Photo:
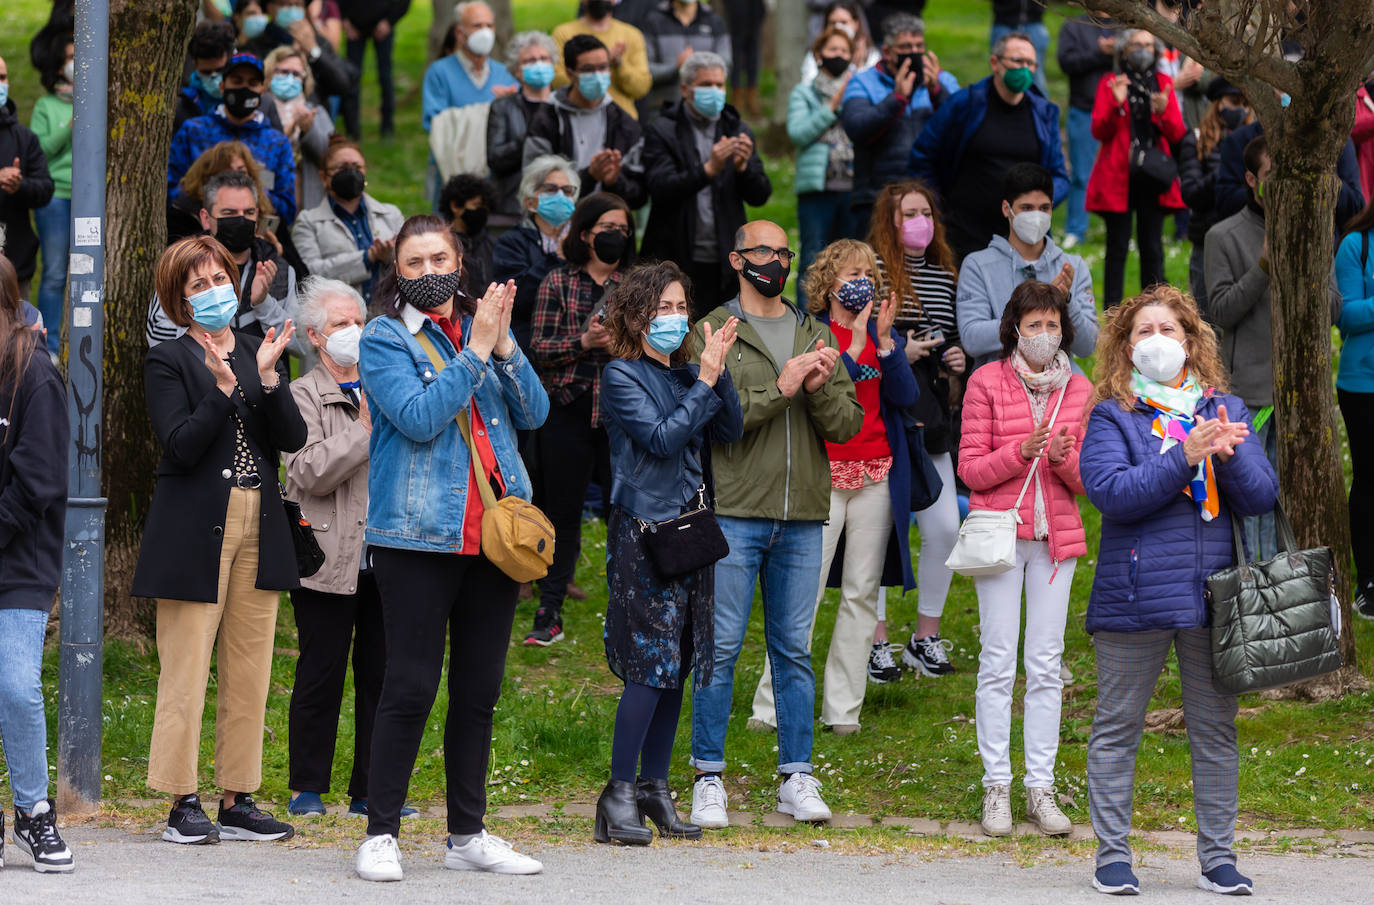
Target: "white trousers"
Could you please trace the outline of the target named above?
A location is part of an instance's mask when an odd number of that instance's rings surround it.
[[[893,527],[888,480],[867,484],[860,490],[831,489],[830,518],[823,527],[820,584],[816,607],[820,605],[841,533],[845,536],[841,596],[822,682],[821,722],[827,725],[857,724],[867,685],[867,663],[882,596],[881,578],[889,537]],[[752,717],[770,725],[777,725],[770,667],[767,663],[753,700]]]
[[[985,768],[983,786],[1011,784],[1010,742],[1012,698],[1015,681],[1023,581],[1025,589],[1025,619],[1024,662],[1026,677],[1024,711],[1025,787],[1046,788],[1053,786],[1059,736],[1062,689],[1060,667],[1068,605],[1076,558],[1061,562],[1056,573],[1046,541],[1017,540],[1016,566],[1007,572],[973,579],[979,602],[981,647],[975,710],[979,752]]]
[[[917,564],[918,612],[921,616],[941,618],[954,574],[944,565],[957,540],[960,524],[954,469],[950,453],[939,453],[931,457],[943,485],[940,495],[935,503],[925,509],[914,513],[920,536],[919,558]]]

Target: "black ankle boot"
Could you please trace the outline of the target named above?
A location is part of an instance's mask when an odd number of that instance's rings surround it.
[[[653,831],[645,826],[636,799],[636,787],[634,783],[611,779],[603,790],[597,802],[594,835],[595,842],[606,843],[614,841],[632,845],[647,845],[652,841]]]
[[[656,825],[661,836],[674,838],[697,839],[703,835],[701,827],[681,820],[675,806],[666,779],[652,779],[640,777],[637,783],[637,801],[641,813]]]

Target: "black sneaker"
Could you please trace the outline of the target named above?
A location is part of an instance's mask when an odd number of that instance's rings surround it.
[[[541,606],[536,613],[532,630],[525,637],[524,644],[545,647],[554,643],[563,638],[563,630],[561,624],[561,612],[555,608],[547,608]]]
[[[1367,586],[1356,593],[1352,608],[1355,615],[1367,619],[1374,619],[1374,586]]]
[[[948,658],[948,651],[954,646],[951,641],[942,639],[937,632],[925,638],[918,639],[913,635],[903,651],[902,660],[904,664],[930,677],[940,677],[951,674],[955,671]]]
[[[191,794],[178,799],[173,805],[162,839],[169,842],[194,845],[217,844],[220,840],[220,834],[214,823],[210,821],[197,794]]]
[[[872,645],[868,660],[867,671],[868,681],[874,684],[885,684],[901,679],[901,670],[894,660],[890,644],[885,641]]]
[[[74,868],[74,859],[72,853],[59,834],[56,824],[56,813],[53,800],[49,799],[38,802],[27,816],[16,806],[13,836],[16,845],[32,857],[34,869],[39,872],[71,872]]]
[[[227,841],[274,841],[288,839],[294,835],[294,828],[290,825],[275,819],[271,814],[258,809],[251,796],[245,793],[237,793],[233,807],[226,809],[221,805],[217,821],[220,837]]]

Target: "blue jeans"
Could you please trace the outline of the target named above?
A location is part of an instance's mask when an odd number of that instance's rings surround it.
[[[47,334],[48,351],[55,354],[59,352],[64,315],[71,219],[71,201],[54,196],[46,206],[34,210],[34,218],[40,242],[42,266],[41,279],[37,295],[37,306],[42,315]]]
[[[777,707],[779,773],[811,772],[815,687],[809,649],[809,636],[820,577],[822,523],[818,521],[786,521],[718,516],[730,553],[715,565],[715,644],[714,673],[711,683],[693,694],[691,765],[707,773],[725,770],[724,745],[732,704],[735,666],[747,631],[756,582],[762,585],[765,638]]]
[[[1018,31],[1026,34],[1030,39],[1036,53],[1037,65],[1035,76],[1035,83],[1047,98],[1048,94],[1045,73],[1046,62],[1050,41],[1050,34],[1047,26],[1042,23],[1030,23],[1015,27],[993,24],[989,41],[990,47],[1007,34]]]
[[[27,609],[0,609],[0,694],[0,739],[9,772],[13,800],[16,807],[29,811],[39,802],[47,799],[49,778],[46,750],[47,738],[41,675],[44,640],[48,614],[42,611]]]
[[[1245,517],[1242,521],[1244,538],[1251,560],[1274,558],[1278,553],[1276,522],[1274,514],[1270,512],[1263,515]],[[1278,469],[1277,448],[1276,413],[1271,413],[1269,418],[1247,443],[1254,442],[1260,445],[1277,474]],[[1257,411],[1251,411],[1252,419]]]
[[[1099,144],[1091,134],[1091,112],[1070,106],[1068,110],[1067,127],[1069,150],[1070,188],[1065,207],[1065,233],[1076,237],[1081,241],[1086,235],[1089,223],[1085,207],[1087,186],[1097,153]]]
[[[797,196],[798,222],[800,234],[800,262],[798,270],[797,293],[799,302],[804,309],[806,302],[803,286],[805,273],[820,251],[836,239],[852,236],[848,192],[820,191],[803,193]]]

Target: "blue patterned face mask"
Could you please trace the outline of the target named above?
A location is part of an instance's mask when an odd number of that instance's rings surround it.
[[[688,317],[684,314],[667,314],[657,316],[651,321],[650,328],[646,335],[647,341],[652,348],[664,355],[671,355],[680,347],[688,332]]]
[[[867,277],[861,277],[841,284],[840,288],[833,293],[845,309],[854,313],[862,311],[874,298],[875,287],[871,279]]]

